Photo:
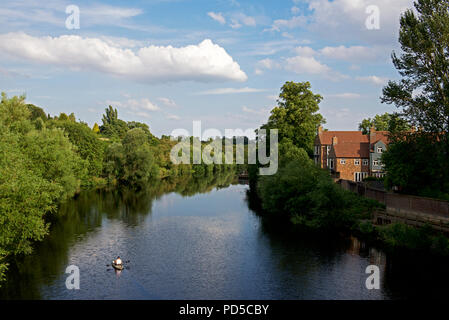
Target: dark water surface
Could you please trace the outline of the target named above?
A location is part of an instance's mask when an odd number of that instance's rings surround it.
[[[444,273],[446,266],[423,265],[388,256],[384,252],[366,246],[356,239],[318,241],[305,237],[293,237],[286,232],[265,227],[258,216],[247,207],[245,185],[232,185],[226,188],[210,188],[210,192],[185,195],[173,192],[155,195],[150,192],[139,193],[122,191],[83,192],[77,199],[68,202],[61,209],[61,217],[52,222],[51,232],[47,239],[37,246],[35,252],[11,265],[8,280],[0,291],[0,299],[392,299],[428,297],[445,298],[447,280]],[[372,264],[379,265],[381,272],[381,290],[367,290],[365,268]],[[80,268],[80,290],[68,290],[65,285],[66,277],[65,270],[71,264]],[[118,274],[106,265],[118,255],[129,262],[127,269]]]

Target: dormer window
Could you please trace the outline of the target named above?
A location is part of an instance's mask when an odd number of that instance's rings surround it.
[[[381,147],[377,147],[377,153],[382,153],[383,152],[383,148]]]

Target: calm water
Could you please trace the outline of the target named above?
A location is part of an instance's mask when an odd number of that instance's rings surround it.
[[[249,209],[246,200],[247,185],[225,185],[216,189],[217,182],[208,186],[198,186],[202,193],[195,193],[195,189],[164,193],[159,187],[140,193],[121,191],[86,192],[61,208],[62,217],[52,222],[51,235],[35,249],[35,253],[12,264],[9,279],[0,290],[0,298],[5,299],[382,299],[438,296],[445,299],[446,279],[438,282],[429,275],[431,266],[417,266],[388,256],[381,251],[367,247],[356,239],[319,241],[304,237],[293,236],[286,232],[267,227],[256,214]],[[367,290],[365,268],[372,263],[381,268],[381,290]],[[67,290],[65,268],[70,265],[77,265],[81,271],[80,290]],[[127,269],[119,274],[106,265],[118,255],[129,262]],[[440,270],[432,276],[438,279]]]

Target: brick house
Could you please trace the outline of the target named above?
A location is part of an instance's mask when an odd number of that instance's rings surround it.
[[[320,125],[317,135],[315,139],[314,148],[314,159],[316,164],[320,165],[320,167],[326,169],[330,169],[330,162],[331,158],[329,156],[333,145],[339,143],[337,144],[358,143],[369,143],[369,138],[367,135],[363,135],[361,131],[324,131]]]
[[[361,181],[370,174],[370,165],[369,161],[370,157],[369,150],[369,143],[365,142],[349,143],[339,143],[336,140],[334,145],[332,145],[329,157],[330,159],[330,166],[329,168],[336,178],[340,179],[356,181]]]
[[[360,131],[325,131],[320,127],[315,139],[314,156],[315,163],[322,168],[330,170],[334,178],[355,181],[361,181],[368,176],[382,176],[384,173],[382,164],[380,160],[382,153],[386,150],[388,143],[388,132],[371,129],[369,135],[365,135]]]

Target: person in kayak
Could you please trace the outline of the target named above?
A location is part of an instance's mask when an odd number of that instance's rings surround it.
[[[120,257],[118,256],[116,260],[112,262],[116,265],[122,265],[122,261]]]

